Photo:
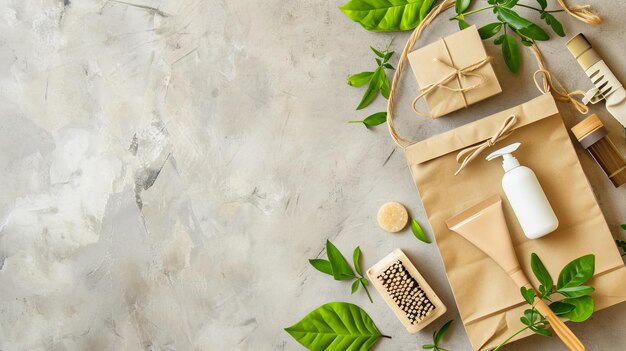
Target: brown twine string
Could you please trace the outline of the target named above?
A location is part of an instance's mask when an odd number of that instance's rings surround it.
[[[489,139],[481,143],[474,146],[471,146],[460,151],[457,155],[456,159],[460,166],[454,174],[456,176],[471,162],[476,158],[486,149],[494,145],[498,142],[510,136],[513,132],[513,128],[517,121],[517,117],[514,115],[510,115],[504,122],[500,129]]]
[[[465,108],[469,106],[464,92],[466,92],[479,87],[485,82],[485,78],[483,75],[473,72],[491,61],[491,57],[488,56],[481,60],[464,68],[459,69],[455,66],[447,44],[444,38],[440,38],[449,59],[451,63],[448,63],[438,58],[434,58],[433,61],[444,65],[450,68],[452,71],[437,82],[426,85],[421,91],[423,91],[419,95],[415,97],[412,103],[412,110],[418,115],[425,117],[430,117],[430,115],[422,112],[417,109],[416,104],[419,100],[435,90],[435,89],[442,88],[454,92],[460,92]],[[462,77],[476,77],[481,80],[477,83],[467,87],[462,87]],[[456,78],[460,88],[453,88],[445,85]]]
[[[557,0],[559,4],[568,14],[577,19],[588,24],[597,25],[602,24],[602,19],[597,14],[593,12],[590,5],[580,5],[568,6],[565,2],[565,0]]]
[[[581,90],[577,90],[570,92],[563,86],[561,82],[552,75],[547,69],[542,55],[535,43],[530,47],[532,52],[535,56],[538,64],[538,69],[534,72],[533,77],[536,87],[544,94],[552,92],[554,97],[558,100],[571,103],[581,114],[587,114],[590,108],[574,97],[581,96],[584,98],[586,93]],[[539,75],[542,77],[542,84],[541,86],[538,80]]]
[[[392,81],[387,108],[387,123],[390,134],[397,145],[404,149],[415,142],[400,136],[394,128],[393,114],[395,99],[395,94],[402,73],[407,61],[407,55],[413,48],[424,30],[439,14],[455,5],[455,0],[445,0],[430,12],[415,29],[410,36],[402,52]],[[535,82],[540,91],[546,93],[552,91],[558,100],[571,102],[581,112],[588,111],[587,107],[573,97],[580,94],[584,96],[584,92],[580,91],[568,92],[563,86],[547,69],[541,53],[537,47],[533,44],[532,51],[536,58],[538,63],[538,70],[534,73]],[[602,21],[600,17],[591,11],[590,5],[578,5],[570,7],[565,4],[564,0],[558,0],[559,4],[573,17],[586,23],[593,24],[600,24]],[[538,75],[543,76],[543,87],[540,86],[537,80]]]
[[[444,0],[442,3],[432,10],[430,12],[420,23],[411,34],[403,50],[396,68],[391,86],[387,109],[387,123],[390,134],[398,146],[404,149],[404,148],[413,143],[411,140],[400,137],[394,127],[393,120],[393,109],[395,101],[395,94],[400,78],[402,72],[406,64],[409,51],[413,48],[416,42],[420,37],[423,31],[441,12],[454,6],[455,4],[455,0]]]

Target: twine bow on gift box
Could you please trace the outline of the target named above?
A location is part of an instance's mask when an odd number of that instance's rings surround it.
[[[486,78],[481,74],[473,72],[491,61],[491,57],[487,56],[483,59],[464,68],[457,68],[454,64],[453,60],[445,40],[441,37],[441,41],[451,63],[448,63],[438,58],[434,58],[433,61],[446,66],[450,68],[452,71],[437,82],[429,84],[422,88],[420,94],[414,98],[412,105],[413,111],[420,116],[428,117],[429,115],[419,111],[416,107],[416,103],[422,98],[437,89],[440,88],[448,90],[452,92],[460,92],[465,109],[469,106],[465,94],[468,91],[479,87],[485,82]],[[479,78],[479,82],[467,87],[462,87],[462,77],[474,77]],[[460,88],[454,88],[446,85],[456,78]]]
[[[499,141],[504,139],[511,135],[513,131],[513,128],[517,121],[517,117],[514,115],[510,115],[504,122],[499,131],[489,139],[481,143],[462,150],[458,153],[456,158],[457,162],[461,164],[459,168],[454,175],[458,175],[463,169],[486,149],[494,145]]]

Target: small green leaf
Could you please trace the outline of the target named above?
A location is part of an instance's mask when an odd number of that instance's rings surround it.
[[[377,95],[381,87],[383,82],[380,76],[385,74],[383,67],[378,67],[375,71],[370,81],[369,85],[362,98],[357,108],[357,110],[363,109],[371,103]]]
[[[546,23],[550,26],[555,33],[561,37],[563,37],[566,35],[562,25],[554,16],[549,13],[545,12],[540,16],[545,19]]]
[[[576,286],[565,288],[564,288],[557,290],[560,293],[565,297],[574,298],[590,294],[596,290],[593,287],[589,286],[582,285],[580,286]]]
[[[380,89],[381,93],[385,99],[388,99],[390,95],[390,84],[388,76],[384,73],[379,78],[383,80],[382,81],[381,88]]]
[[[426,344],[421,346],[423,347],[421,348],[426,349],[434,349],[435,345],[431,344]]]
[[[524,299],[528,304],[533,305],[536,294],[535,290],[531,288],[532,289],[530,289],[523,287],[520,290],[521,294],[524,298]]]
[[[418,220],[412,219],[411,222],[411,229],[415,237],[421,241],[426,243],[430,243],[432,242],[428,239],[423,230],[417,221]]]
[[[353,252],[353,263],[356,273],[362,276],[360,265],[360,257],[361,253],[360,248],[358,245]]]
[[[555,302],[554,302],[549,305],[550,309],[558,316],[566,314],[574,310],[575,306],[571,304],[566,303],[559,301]]]
[[[517,42],[514,37],[507,34],[502,34],[502,53],[504,57],[505,63],[512,73],[517,73],[521,65],[521,61],[520,50]]]
[[[439,345],[444,335],[445,335],[449,328],[453,320],[450,320],[444,324],[440,329],[435,332],[433,340],[435,345]]]
[[[342,351],[351,350],[366,351],[372,348],[381,335],[370,316],[363,310],[356,305],[340,302],[333,302],[321,306],[311,312],[296,324],[285,329],[293,338],[309,350]]]
[[[549,337],[553,336],[553,333],[549,330],[548,330],[543,327],[531,327],[530,329],[534,331],[536,333],[540,335]]]
[[[581,322],[586,320],[593,314],[594,308],[594,299],[590,296],[583,296],[576,298],[569,298],[562,300],[562,302],[576,306],[573,310],[563,315],[563,317],[568,319],[574,322]]]
[[[547,0],[537,0],[537,1],[539,4],[542,10],[545,10],[547,6]]]
[[[470,6],[471,0],[456,0],[455,9],[457,14],[460,14],[467,10],[468,7]]]
[[[545,291],[552,291],[553,281],[548,271],[540,259],[537,254],[533,253],[531,255],[531,268],[535,276],[538,280],[546,289]]]
[[[373,76],[374,72],[362,72],[360,73],[354,74],[348,77],[347,80],[347,84],[351,86],[358,87],[362,86],[369,82]]]
[[[626,230],[626,224],[621,224],[620,227],[624,230]]]
[[[484,40],[492,37],[500,31],[502,27],[502,24],[498,22],[494,22],[481,27],[478,30],[480,37]]]
[[[495,39],[494,42],[495,45],[500,45],[504,42],[505,38],[505,35],[504,34],[500,36]]]
[[[559,275],[557,283],[557,290],[570,287],[578,286],[583,284],[593,276],[595,268],[595,257],[593,254],[589,254],[576,259],[567,264],[562,270]]]
[[[379,112],[371,115],[367,117],[363,120],[351,120],[347,122],[350,123],[362,123],[368,128],[369,128],[373,126],[379,125],[386,122],[387,112]]]
[[[533,23],[532,22],[529,26],[522,28],[517,29],[518,32],[522,35],[526,37],[534,40],[543,41],[547,40],[550,38],[547,32],[539,26]]]
[[[385,53],[385,54],[383,58],[384,62],[386,62],[392,57],[395,52],[393,51],[392,51]]]
[[[324,259],[310,259],[309,261],[312,266],[319,271],[326,274],[333,275],[332,269],[331,265],[329,261]]]
[[[369,284],[369,281],[365,278],[360,278],[361,283],[366,286],[367,285]]]
[[[465,29],[471,26],[470,25],[470,24],[465,21],[466,20],[461,19],[457,19],[459,28],[461,30]]]
[[[360,286],[360,282],[357,278],[352,284],[351,289],[351,294],[353,294],[357,292]]]
[[[384,63],[383,66],[384,67],[388,69],[390,69],[395,70],[395,69],[392,65],[388,63]]]
[[[354,272],[339,250],[327,239],[326,246],[327,255],[331,265],[333,274],[335,280],[349,280],[355,278]]]
[[[371,49],[376,55],[377,56],[381,58],[384,58],[384,53],[374,48],[375,47],[370,46]]]

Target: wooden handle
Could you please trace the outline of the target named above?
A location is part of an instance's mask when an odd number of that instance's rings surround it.
[[[543,315],[544,315],[549,322],[551,327],[560,339],[570,350],[575,351],[584,351],[585,349],[584,345],[581,342],[567,326],[554,313],[544,301],[537,297],[534,299],[534,304],[537,310]]]

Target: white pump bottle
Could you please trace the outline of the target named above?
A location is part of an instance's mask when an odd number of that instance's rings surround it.
[[[502,187],[526,236],[531,239],[536,239],[552,232],[558,227],[558,220],[535,174],[530,168],[520,165],[519,161],[511,154],[518,149],[521,143],[515,143],[498,150],[488,155],[486,159],[490,161],[498,157],[503,157],[503,166],[505,173],[502,180]]]

